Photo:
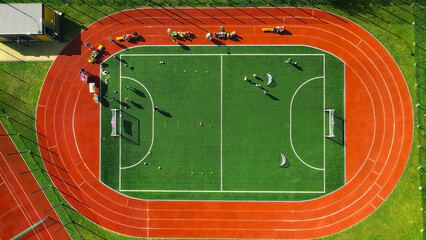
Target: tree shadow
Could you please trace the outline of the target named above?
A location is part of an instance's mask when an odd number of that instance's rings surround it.
[[[135,7],[136,6],[140,6],[140,3],[137,4],[133,2],[130,0],[124,0],[124,2],[126,5],[148,17],[151,19],[152,19],[163,25],[164,25],[164,23],[148,14]]]
[[[89,232],[94,235],[95,235],[99,238],[106,240],[107,238],[104,237],[93,231],[78,223],[74,221],[72,221],[75,225]]]
[[[100,88],[102,83],[103,83],[100,79],[100,77],[99,76],[91,75],[89,79],[88,77],[87,83],[95,83],[95,87]]]
[[[101,80],[100,94],[99,99],[100,97],[100,101],[102,105],[102,106],[106,107],[110,107],[110,103],[108,101],[105,97],[106,97],[106,94],[108,90],[108,85],[106,84],[102,81]]]
[[[62,225],[61,223],[56,220],[48,216],[47,215],[47,219],[43,220],[42,224],[40,224],[31,231],[24,233],[23,232],[19,238],[11,238],[14,239],[26,240],[29,239],[34,239],[38,238],[37,235],[51,227],[57,224]]]

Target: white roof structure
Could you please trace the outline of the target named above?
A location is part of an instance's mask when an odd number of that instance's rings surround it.
[[[24,4],[0,4],[0,35],[27,34],[42,34],[43,32],[42,26],[43,12],[43,3],[26,3]]]

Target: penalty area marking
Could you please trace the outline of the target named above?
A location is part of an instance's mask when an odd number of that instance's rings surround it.
[[[299,160],[301,162],[308,167],[312,169],[321,171],[325,171],[325,164],[323,168],[320,168],[312,166],[301,159],[294,148],[292,137],[292,109],[293,101],[296,95],[301,88],[306,84],[312,81],[317,79],[321,79],[322,77],[323,81],[325,81],[324,76],[320,76],[318,77],[312,78],[306,81],[299,86],[294,93],[291,100],[290,105],[290,125],[289,129],[290,133],[290,143],[293,151],[296,156]],[[325,159],[325,156],[324,157]]]
[[[121,165],[121,160],[120,163],[120,171],[121,173],[121,169],[126,169],[134,167],[141,163],[144,159],[148,156],[152,149],[154,140],[154,116],[155,114],[153,112],[152,117],[152,137],[150,146],[145,156],[136,163],[132,165],[123,167]],[[151,105],[151,110],[155,108],[154,107],[153,99],[150,93],[146,87],[143,84],[136,80],[132,78],[124,76],[121,76],[120,79],[123,78],[131,80],[137,83],[143,87],[147,92],[148,96],[150,97],[152,106]],[[121,140],[120,142],[119,154],[121,157]],[[166,122],[164,122],[164,126],[166,127]],[[120,137],[121,135],[121,126],[120,128]],[[120,81],[120,85],[121,87],[121,83]]]

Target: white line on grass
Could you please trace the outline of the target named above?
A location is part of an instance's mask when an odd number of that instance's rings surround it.
[[[99,124],[100,128],[99,135],[99,157],[99,173],[98,179],[102,181],[101,176],[102,170],[101,166],[102,162],[102,147],[101,149],[102,141],[102,105],[101,101],[102,85],[102,80],[100,77],[99,92],[99,114]],[[100,66],[99,71],[99,76],[102,76],[102,69]],[[74,130],[74,127],[73,128]]]
[[[325,153],[326,149],[325,146],[325,106],[326,100],[325,96],[326,92],[326,83],[325,85],[326,78],[325,63],[326,65],[325,59],[325,55],[323,55],[323,155],[323,170],[324,168],[323,175],[323,190],[325,193],[326,189],[326,180],[325,182],[326,174],[326,170]]]
[[[152,140],[150,148],[147,154],[139,161],[131,166],[121,167],[121,137],[120,140],[120,173],[119,190],[122,192],[196,192],[210,192],[214,193],[216,192],[239,193],[324,193],[324,191],[223,191],[223,126],[222,128],[223,115],[223,56],[228,54],[121,54],[120,57],[125,56],[221,56],[221,187],[220,191],[216,190],[127,190],[121,189],[121,169],[126,169],[134,167],[139,164],[145,159],[152,148],[154,140],[154,116],[153,114]],[[264,55],[273,56],[321,56],[325,57],[325,54],[231,54],[234,55],[238,55],[247,56],[255,55],[266,56]],[[150,97],[153,104],[153,100],[147,88],[142,84],[133,78],[127,77],[121,75],[121,63],[120,66],[120,89],[121,87],[121,78],[125,78],[134,81],[142,86],[147,92]],[[318,170],[325,170],[320,168],[316,168],[307,164],[302,160],[299,157],[296,153],[292,145],[293,150],[300,161],[309,167]],[[295,94],[303,85],[312,80],[319,78],[323,78],[323,76],[319,77],[313,78],[304,83],[296,90]],[[291,111],[290,112],[290,134],[291,132]],[[294,96],[293,96],[291,104],[292,104]],[[152,109],[154,107],[152,104]],[[120,132],[121,134],[121,127]],[[121,96],[121,90],[120,93]]]
[[[306,84],[311,81],[318,79],[324,78],[324,76],[320,76],[318,77],[312,78],[306,81],[298,87],[294,94],[293,95],[290,104],[290,128],[289,126],[290,132],[290,143],[293,151],[297,157],[302,163],[310,168],[317,170],[324,171],[324,168],[318,168],[310,165],[304,162],[299,156],[294,148],[292,140],[292,109],[293,101],[298,91]]]
[[[251,190],[243,191],[232,191],[206,190],[123,190],[120,192],[159,192],[186,193],[325,193],[322,191],[249,191]]]
[[[154,140],[154,112],[152,112],[152,133],[151,144],[145,156],[136,163],[132,165],[123,167],[121,165],[121,161],[120,164],[120,169],[126,169],[134,167],[144,161],[144,160],[149,154],[150,153],[153,146]],[[136,80],[132,78],[124,76],[120,76],[120,82],[122,77],[123,78],[128,79],[137,83],[145,89],[151,101],[152,106],[151,107],[151,111],[153,111],[154,107],[153,99],[150,93],[146,87],[143,84]],[[121,141],[120,143],[120,150],[121,148]],[[121,126],[120,128],[120,133],[121,131]],[[165,125],[166,127],[166,123],[165,121]],[[120,151],[120,155],[121,157],[121,153]],[[120,191],[122,191],[121,188]]]
[[[219,56],[228,55],[230,54],[122,54],[119,56]],[[250,53],[246,54],[235,54],[233,53],[229,55],[238,56],[321,56],[325,54],[254,54]]]
[[[122,167],[121,158],[121,118],[122,117],[118,116],[119,118],[119,126],[120,130],[119,135],[120,133],[119,140],[119,191],[121,191],[121,165]],[[119,63],[120,69],[119,74],[120,72],[119,80],[120,100],[121,102],[121,85],[122,71],[121,62]],[[120,106],[120,110],[119,114],[121,115],[121,103]],[[120,55],[120,57],[119,55],[120,61],[122,56]]]
[[[223,55],[221,55],[221,100],[220,98],[221,104],[221,109],[221,129],[220,133],[221,139],[220,149],[221,167],[221,186],[220,190],[223,191]]]

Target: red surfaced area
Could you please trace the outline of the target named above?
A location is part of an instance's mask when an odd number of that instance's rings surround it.
[[[310,238],[326,236],[348,228],[371,214],[387,197],[395,186],[402,173],[408,157],[412,139],[412,111],[409,93],[402,75],[394,60],[379,42],[363,29],[346,19],[320,10],[293,8],[168,9],[161,8],[132,10],[107,17],[95,23],[70,43],[54,63],[45,80],[37,110],[37,130],[47,136],[38,140],[52,151],[41,150],[42,156],[51,163],[45,163],[48,170],[59,176],[69,184],[53,179],[55,183],[73,207],[90,219],[108,229],[123,234],[142,237],[176,238]],[[99,77],[99,65],[86,63],[91,51],[83,45],[89,41],[93,46],[104,45],[108,55],[123,49],[118,45],[108,42],[107,37],[113,37],[136,31],[144,37],[144,41],[137,43],[121,43],[127,47],[141,45],[170,45],[174,44],[166,34],[168,28],[181,31],[188,30],[196,34],[197,40],[182,43],[187,45],[256,44],[292,44],[312,46],[334,54],[345,62],[346,147],[346,185],[331,194],[318,199],[302,202],[257,202],[149,201],[132,199],[115,192],[99,182],[99,106],[93,102],[87,83],[79,81],[79,69],[83,68],[94,75]],[[235,29],[242,38],[238,41],[219,41],[211,42],[204,37],[207,32],[219,31],[221,24],[229,31]],[[282,25],[285,21],[287,32],[283,35],[262,32],[262,28]]]
[[[0,239],[9,239],[14,237],[46,217],[50,217],[37,227],[37,230],[28,232],[23,239],[70,239],[68,234],[59,221],[59,219],[54,210],[47,211],[53,208],[42,191],[37,191],[41,188],[29,171],[30,170],[12,142],[2,124],[0,124],[0,142],[0,194]]]

